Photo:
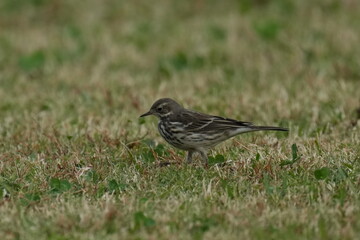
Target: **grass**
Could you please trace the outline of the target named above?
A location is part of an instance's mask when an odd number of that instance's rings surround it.
[[[94,1],[3,0],[0,5],[0,149],[0,239],[282,239],[355,239],[360,233],[360,182],[359,91],[360,87],[359,6],[355,1],[287,1],[159,1],[155,4],[148,1]],[[159,137],[155,119],[138,120],[138,116],[147,110],[157,98],[171,96],[188,108],[262,124],[290,127],[290,133],[263,133],[245,134],[221,144],[210,153],[211,165],[207,170],[199,162],[189,166],[183,164],[184,152],[172,148]],[[164,166],[164,162],[174,163]]]

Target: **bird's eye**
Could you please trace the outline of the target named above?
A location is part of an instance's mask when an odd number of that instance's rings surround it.
[[[162,111],[163,108],[162,107],[158,107],[157,110],[158,112]]]

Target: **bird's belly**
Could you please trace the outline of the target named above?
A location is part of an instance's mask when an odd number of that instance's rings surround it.
[[[170,144],[175,147],[180,149],[187,150],[208,149],[213,147],[231,137],[237,135],[232,132],[227,131],[217,132],[213,131],[201,132],[193,132],[183,131],[179,128],[175,127],[170,128],[166,126],[166,123],[160,122],[158,126],[158,129],[162,137]]]
[[[183,144],[184,145],[188,147],[186,148],[196,149],[211,148],[215,146],[225,140],[229,138],[224,132],[223,133],[211,134],[213,135],[199,133],[183,134],[183,136],[178,137]]]

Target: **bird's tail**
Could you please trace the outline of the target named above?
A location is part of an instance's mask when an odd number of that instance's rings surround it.
[[[252,126],[250,127],[254,130],[252,131],[289,131],[289,129],[280,127],[266,126]]]

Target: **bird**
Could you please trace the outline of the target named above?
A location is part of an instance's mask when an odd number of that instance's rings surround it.
[[[168,143],[176,148],[187,151],[186,162],[191,164],[194,153],[199,153],[205,165],[208,165],[208,159],[207,152],[218,144],[237,135],[244,133],[258,131],[288,131],[288,129],[286,128],[270,126],[257,126],[250,122],[239,121],[234,119],[211,115],[187,109],[182,106],[174,100],[170,98],[161,98],[154,102],[149,111],[141,115],[140,118],[152,115],[156,116],[159,120],[158,125],[158,130],[160,134]]]

